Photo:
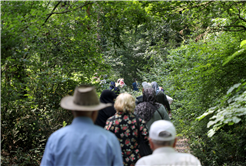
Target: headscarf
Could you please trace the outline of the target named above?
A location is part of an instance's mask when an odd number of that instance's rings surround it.
[[[144,82],[142,82],[142,86],[144,89],[151,88],[152,88],[150,83]]]
[[[156,83],[155,81],[151,83],[152,88],[155,90],[156,94],[157,95],[160,90],[159,91],[159,87],[157,83],[157,81]]]
[[[148,89],[144,89],[143,96],[143,102],[137,105],[135,109],[135,113],[145,120],[147,122],[151,119],[155,111],[161,107],[161,104],[157,103],[156,101],[155,94],[155,90],[152,88],[146,88]]]
[[[115,108],[114,107],[114,100],[117,96],[116,95],[113,91],[109,90],[104,90],[101,95],[100,97],[100,101],[103,103],[110,103],[113,105],[109,107],[107,107],[99,111],[98,116],[95,122],[95,124],[100,126],[103,127],[106,125],[106,122],[109,117],[113,116],[116,112]]]

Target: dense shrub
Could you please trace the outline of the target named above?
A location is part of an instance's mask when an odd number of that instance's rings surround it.
[[[140,73],[150,81],[155,80],[166,89],[167,94],[174,98],[174,103],[172,104],[173,114],[173,122],[177,127],[178,133],[184,135],[189,138],[191,147],[191,152],[200,159],[203,165],[242,165],[245,161],[245,136],[245,107],[246,99],[244,94],[245,90],[245,81],[246,75],[245,71],[246,61],[246,53],[244,52],[236,57],[234,53],[241,49],[240,44],[246,36],[246,34],[228,33],[223,32],[216,35],[210,34],[205,41],[195,42],[191,42],[176,49],[170,50],[167,60],[159,62],[149,73]],[[161,53],[158,55],[161,60]],[[206,126],[212,127],[212,130]]]

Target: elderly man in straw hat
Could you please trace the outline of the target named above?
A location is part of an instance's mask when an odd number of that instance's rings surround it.
[[[71,125],[69,125],[60,129],[55,132],[49,137],[41,163],[41,166],[54,166],[52,165],[61,166],[88,166],[93,165],[108,166],[115,165],[119,166],[123,165],[120,145],[118,140],[115,135],[104,129],[92,123],[97,119],[98,111],[106,107],[111,106],[111,104],[100,103],[98,98],[94,87],[84,85],[76,87],[75,91],[73,96],[68,96],[63,98],[60,103],[62,108],[72,111],[74,118]]]
[[[174,148],[176,144],[177,139],[176,136],[176,130],[174,126],[170,121],[162,120],[158,120],[153,123],[150,128],[149,136],[149,140],[150,146],[153,151],[154,152],[150,155],[139,159],[135,166],[172,166],[201,166],[200,162],[196,157],[191,154],[185,153],[180,153],[176,152]]]

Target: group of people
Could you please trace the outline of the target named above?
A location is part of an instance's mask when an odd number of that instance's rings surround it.
[[[113,81],[110,82],[109,90],[113,91],[117,96],[120,94],[120,88],[122,88],[126,86],[125,82],[124,84],[124,80],[125,79],[122,78],[118,79],[116,83]]]
[[[104,90],[101,95],[99,100],[94,87],[83,85],[76,87],[73,96],[64,97],[61,101],[61,107],[72,111],[74,118],[72,124],[62,128],[53,133],[48,139],[43,157],[41,162],[41,166],[65,165],[67,166],[88,165],[95,165],[106,166],[113,165],[117,166],[166,165],[201,165],[199,160],[191,154],[181,153],[176,152],[174,148],[177,140],[175,127],[171,122],[166,110],[168,101],[164,94],[161,90],[157,89],[158,85],[156,82],[148,83],[144,81],[142,91],[143,95],[135,98],[128,93],[123,93],[117,94],[111,89]],[[150,147],[154,152],[147,156],[140,156],[140,135],[146,143],[147,142]]]

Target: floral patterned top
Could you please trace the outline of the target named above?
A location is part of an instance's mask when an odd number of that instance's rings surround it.
[[[106,123],[105,129],[106,129],[114,133],[118,139],[120,143],[122,154],[124,165],[125,166],[134,166],[137,161],[137,160],[141,158],[139,151],[138,144],[138,131],[139,127],[137,125],[136,115],[132,113],[128,112],[117,112],[116,114],[108,119]],[[147,142],[148,139],[148,130],[146,126],[145,121],[140,118],[139,117],[140,130],[143,137]]]

